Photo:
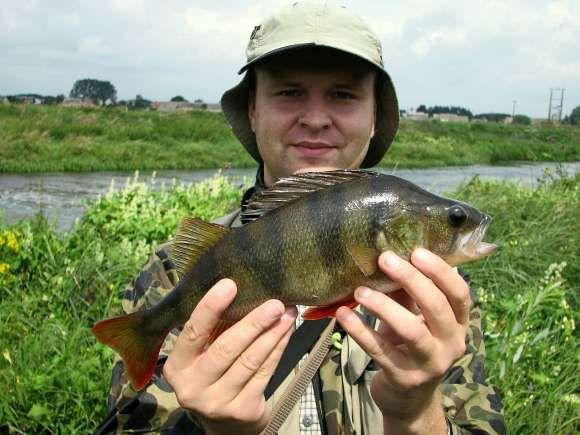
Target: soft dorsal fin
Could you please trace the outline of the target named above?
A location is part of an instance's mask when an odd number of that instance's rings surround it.
[[[336,171],[318,172],[310,172],[298,174],[280,179],[269,188],[263,191],[247,204],[241,215],[242,222],[250,222],[259,218],[273,210],[290,203],[300,198],[317,191],[355,179],[373,177],[378,174],[370,171],[352,170],[334,170]]]
[[[187,217],[182,220],[175,238],[174,239],[171,257],[176,269],[178,276],[182,277],[189,268],[198,261],[201,256],[212,246],[226,234],[231,230],[218,224],[209,223],[197,218],[191,218]]]

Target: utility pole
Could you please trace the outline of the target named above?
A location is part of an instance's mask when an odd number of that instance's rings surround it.
[[[548,121],[553,123],[553,120],[557,118],[557,122],[561,122],[562,116],[563,102],[564,98],[565,88],[550,88],[550,97],[549,102]],[[557,93],[560,92],[560,98],[558,103]]]
[[[515,117],[516,101],[517,100],[513,100],[512,118]]]

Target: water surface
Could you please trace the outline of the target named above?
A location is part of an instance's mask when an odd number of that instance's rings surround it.
[[[113,179],[117,188],[122,188],[135,173],[123,172],[91,172],[82,173],[0,174],[0,206],[5,222],[11,223],[21,219],[30,217],[39,212],[56,221],[60,230],[70,229],[76,218],[82,215],[87,201],[107,192]],[[462,182],[468,180],[477,175],[484,179],[519,181],[522,185],[533,186],[543,174],[545,168],[556,169],[557,163],[542,163],[540,164],[525,164],[509,166],[492,166],[474,165],[470,166],[423,169],[404,169],[398,170],[378,169],[382,172],[396,175],[409,180],[432,192],[441,193],[452,190]],[[174,179],[187,183],[200,181],[213,176],[217,171],[212,169],[192,171],[160,171],[156,173],[155,186],[163,184],[170,185]],[[251,182],[255,175],[255,169],[229,169],[222,172],[236,183]],[[580,162],[561,164],[569,174],[573,175],[580,171]],[[149,180],[152,172],[140,173],[140,179]]]

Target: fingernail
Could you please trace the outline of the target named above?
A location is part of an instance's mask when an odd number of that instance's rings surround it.
[[[349,323],[354,319],[355,315],[353,311],[348,309],[349,308],[341,307],[337,312],[337,319],[344,324]]]
[[[415,260],[425,261],[428,260],[428,259],[430,255],[429,251],[423,248],[418,248],[414,251],[413,255]]]
[[[265,309],[266,315],[272,319],[277,319],[281,317],[284,312],[284,308],[282,304],[278,301],[271,301],[266,304],[266,305]]]
[[[360,299],[364,299],[370,296],[371,292],[371,291],[369,288],[365,287],[359,287],[356,292],[357,292],[357,297]]]
[[[398,268],[401,264],[401,259],[395,253],[391,251],[387,251],[383,256],[384,261],[386,266],[391,269]]]
[[[230,295],[231,294],[233,290],[231,282],[231,280],[227,279],[223,279],[225,280],[220,281],[217,286],[216,285],[215,291],[218,295],[222,297],[226,297]]]
[[[296,319],[297,315],[297,310],[295,306],[288,306],[290,307],[286,307],[285,311],[282,317],[284,318],[282,319],[286,319],[294,321]]]

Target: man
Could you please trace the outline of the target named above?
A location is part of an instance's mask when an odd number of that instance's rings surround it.
[[[314,413],[302,403],[301,409],[291,414],[279,433],[309,433],[312,428],[329,433],[504,433],[500,399],[492,388],[483,384],[483,348],[479,311],[473,306],[465,279],[433,253],[419,249],[407,261],[388,251],[379,257],[379,267],[403,289],[387,296],[372,289],[356,288],[355,297],[367,315],[357,316],[348,307],[339,308],[336,318],[346,333],[341,349],[333,349],[319,371]],[[238,139],[260,164],[256,184],[244,197],[244,202],[280,178],[299,172],[366,167],[377,165],[395,136],[398,125],[398,109],[394,87],[383,66],[380,42],[361,20],[340,7],[295,3],[258,25],[251,34],[244,80],[223,95],[222,108]],[[267,301],[220,335],[210,346],[207,339],[236,294],[235,282],[225,279],[215,284],[194,310],[189,321],[166,341],[154,380],[143,392],[135,392],[125,379],[121,362],[114,369],[110,422],[102,427],[103,431],[141,430],[176,433],[195,430],[211,434],[254,434],[263,430],[270,418],[271,403],[279,398],[279,391],[268,404],[263,394],[292,335],[297,315],[295,307],[286,307],[278,300]],[[136,281],[123,306],[127,312],[153,305],[178,282],[171,263],[171,244],[161,247]],[[239,211],[219,220],[224,225],[239,226]]]

